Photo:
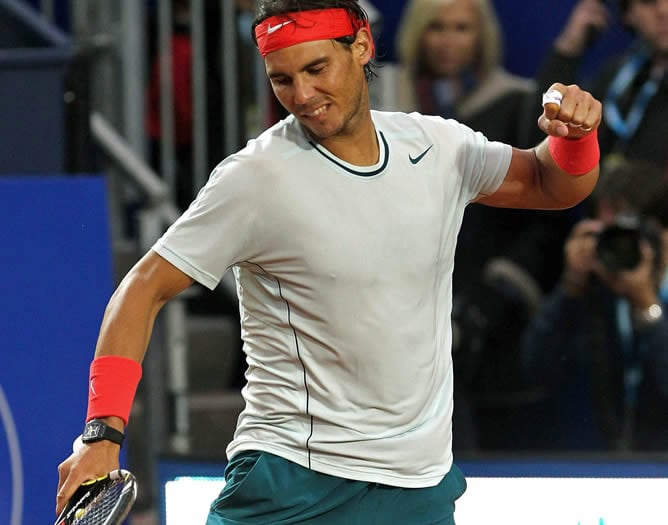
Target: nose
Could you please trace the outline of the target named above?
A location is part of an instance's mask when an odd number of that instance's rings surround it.
[[[309,79],[302,76],[299,76],[294,79],[293,89],[294,87],[294,100],[295,104],[302,105],[306,105],[312,99],[315,92],[312,83]]]

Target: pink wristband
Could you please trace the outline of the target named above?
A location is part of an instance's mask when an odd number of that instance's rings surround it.
[[[139,381],[142,374],[141,364],[132,359],[118,356],[101,356],[93,360],[90,366],[89,393],[86,421],[96,418],[115,416],[121,418],[126,426],[128,422],[131,408]]]
[[[562,137],[549,136],[548,141],[548,147],[551,155],[558,166],[569,174],[575,176],[581,176],[593,170],[599,162],[600,158],[600,151],[597,136],[597,131],[595,130],[590,133],[578,139],[569,139]]]

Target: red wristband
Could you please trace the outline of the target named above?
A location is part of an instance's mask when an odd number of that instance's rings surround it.
[[[590,133],[578,139],[569,139],[562,137],[549,136],[548,141],[548,147],[551,155],[558,166],[569,174],[575,176],[583,175],[594,169],[599,162],[600,158],[600,151],[597,136],[597,131],[595,130]]]
[[[142,374],[141,364],[132,359],[118,356],[101,356],[93,360],[90,366],[89,393],[86,421],[96,418],[115,416],[121,418],[126,426],[128,422],[131,408],[139,381]]]

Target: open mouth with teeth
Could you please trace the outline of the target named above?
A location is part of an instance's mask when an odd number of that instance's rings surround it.
[[[310,118],[316,118],[321,116],[325,114],[329,108],[329,104],[325,104],[321,106],[320,106],[313,111],[309,113],[304,113],[304,116]]]

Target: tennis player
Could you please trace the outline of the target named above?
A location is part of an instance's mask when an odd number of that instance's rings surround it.
[[[465,491],[465,479],[453,462],[451,439],[453,392],[450,321],[453,255],[464,208],[473,202],[494,206],[557,210],[575,205],[589,194],[597,181],[599,152],[596,133],[601,117],[601,104],[577,86],[553,85],[549,106],[537,120],[549,138],[531,151],[491,141],[455,121],[413,114],[370,111],[367,83],[375,47],[365,13],[355,0],[260,0],[253,32],[275,94],[290,115],[218,165],[196,200],[125,277],[106,309],[90,374],[88,420],[122,432],[126,426],[155,316],[166,302],[196,281],[214,289],[227,269],[234,269],[240,302],[242,331],[248,366],[243,394],[246,404],[227,452],[226,486],[211,508],[207,524],[319,524],[452,525],[455,501]],[[81,482],[119,467],[119,444],[99,433],[59,466],[58,511]]]

